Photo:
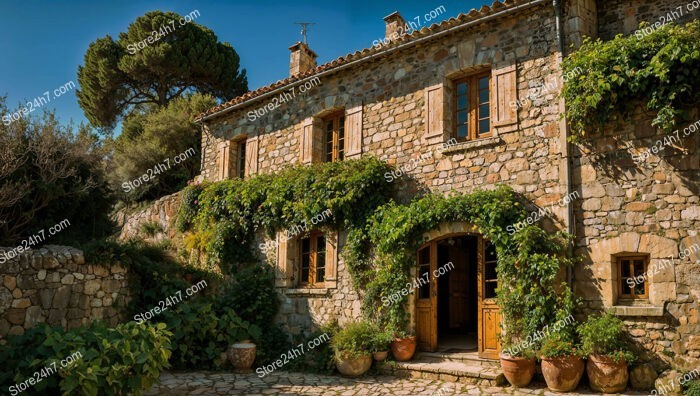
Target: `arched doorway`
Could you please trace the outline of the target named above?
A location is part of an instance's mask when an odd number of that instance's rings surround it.
[[[422,245],[417,251],[417,276],[419,286],[415,293],[415,316],[416,332],[419,348],[424,351],[445,353],[456,352],[478,352],[479,357],[497,360],[500,347],[498,340],[498,333],[500,329],[500,319],[495,297],[497,284],[496,267],[497,260],[494,246],[480,234],[473,232],[467,232],[450,227],[453,232],[436,236]]]

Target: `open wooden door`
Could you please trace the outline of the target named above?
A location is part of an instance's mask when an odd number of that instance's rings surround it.
[[[434,276],[434,271],[437,266],[437,245],[434,241],[419,249],[417,257],[418,268],[417,275],[419,280],[429,279],[428,283],[423,283],[419,288],[415,290],[416,298],[416,332],[418,347],[420,350],[433,352],[437,350],[437,290],[438,284]]]
[[[500,344],[498,338],[500,330],[500,315],[496,300],[497,274],[496,269],[497,259],[495,246],[479,235],[478,264],[478,348],[479,357],[490,359],[497,359],[500,351]]]

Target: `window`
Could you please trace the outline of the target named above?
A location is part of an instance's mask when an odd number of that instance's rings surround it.
[[[485,242],[484,277],[484,299],[496,298],[497,278],[497,273],[496,269],[497,265],[497,255],[495,245],[488,241]]]
[[[314,286],[323,287],[323,283],[325,279],[326,265],[326,239],[324,234],[318,233],[314,233],[300,240],[300,253],[299,284],[302,286]]]
[[[453,137],[460,141],[472,140],[491,136],[490,101],[490,74],[486,73],[473,76],[455,81],[454,116],[455,124]]]
[[[430,246],[428,246],[419,251],[418,268],[418,275],[419,279],[429,280],[430,264]],[[421,283],[418,292],[418,298],[422,299],[426,299],[430,298],[430,286],[429,282]]]
[[[622,257],[617,257],[618,279],[618,291],[620,299],[646,299],[648,295],[647,266],[648,262],[648,256],[626,256]]]
[[[245,177],[245,171],[246,149],[246,140],[243,140],[237,144],[237,176],[242,179]]]
[[[325,152],[325,162],[331,162],[340,161],[344,159],[345,145],[345,133],[344,129],[345,119],[344,113],[338,113],[328,118],[324,119],[325,145],[324,144]]]

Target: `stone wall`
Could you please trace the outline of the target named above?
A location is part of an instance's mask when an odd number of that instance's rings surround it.
[[[180,192],[178,192],[161,198],[151,203],[146,207],[135,210],[127,208],[122,209],[116,213],[115,218],[117,225],[121,228],[119,238],[123,240],[136,237],[153,238],[162,238],[167,237],[171,238],[177,234],[173,223],[179,209],[181,203]],[[157,225],[158,230],[155,235],[147,235],[143,232],[142,226],[147,223]]]
[[[130,299],[128,290],[126,269],[118,265],[108,266],[86,264],[82,251],[70,247],[47,245],[39,249],[29,250],[3,264],[0,288],[0,339],[10,335],[23,334],[25,330],[43,322],[71,329],[98,320],[103,320],[114,326],[123,319],[121,312]],[[7,248],[0,248],[0,251],[7,251]]]
[[[633,1],[627,0],[607,0],[598,2],[598,11],[599,25],[598,36],[605,41],[611,39],[618,34],[632,35],[638,29],[641,22],[646,22],[651,24],[671,21],[677,24],[685,23],[700,17],[700,8],[694,8],[693,0],[637,0]],[[688,5],[694,9],[688,10]],[[672,15],[673,11],[679,14]],[[678,7],[682,10],[682,16]],[[695,2],[696,6],[700,4]]]

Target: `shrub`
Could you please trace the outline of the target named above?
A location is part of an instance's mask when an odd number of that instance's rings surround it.
[[[320,345],[306,352],[301,360],[294,360],[294,364],[288,368],[298,371],[303,371],[324,374],[332,374],[336,368],[332,342],[325,342]],[[332,340],[340,330],[337,322],[333,321],[320,327],[320,329],[312,333],[310,337],[300,342],[311,340],[320,337],[326,333]]]
[[[624,338],[624,323],[612,313],[608,312],[602,315],[589,317],[586,322],[578,327],[578,332],[580,336],[582,344],[582,353],[585,355],[605,355],[619,362],[623,360],[629,363],[634,360],[634,355],[628,351]]]
[[[568,337],[561,333],[557,332],[548,335],[543,342],[540,351],[540,356],[547,358],[553,358],[573,355],[577,355],[581,353],[580,348],[576,348],[575,343]]]
[[[274,285],[275,273],[268,265],[253,265],[238,272],[229,284],[223,287],[222,293],[216,298],[216,309],[231,307],[244,320],[262,327],[272,323],[279,309],[280,301]]]
[[[156,325],[138,324],[132,322],[108,329],[104,324],[96,323],[90,326],[67,331],[42,325],[28,331],[21,337],[9,337],[7,345],[0,346],[0,364],[3,368],[0,378],[0,386],[5,389],[26,379],[31,375],[56,362],[56,367],[61,367],[59,361],[69,356],[75,356],[73,364],[47,377],[28,390],[29,393],[46,394],[57,394],[59,389],[64,394],[76,394],[92,396],[101,395],[123,395],[128,394],[139,395],[157,381],[161,370],[169,367],[168,360],[170,356],[170,334],[162,324]]]
[[[683,394],[685,396],[700,396],[700,380],[696,380],[685,383],[685,386]]]
[[[387,330],[381,330],[378,326],[374,326],[373,334],[372,339],[372,345],[371,352],[380,352],[388,350],[391,342],[393,341],[394,335],[393,333]]]
[[[371,352],[373,345],[373,336],[376,328],[369,321],[361,321],[348,324],[335,334],[331,341],[331,345],[336,355],[345,358],[351,359],[359,357]]]
[[[150,237],[152,237],[159,233],[163,231],[163,229],[160,225],[160,224],[154,221],[147,221],[149,222],[142,223],[140,226],[140,231],[144,234]]]
[[[191,301],[179,303],[162,314],[162,319],[173,334],[172,341],[173,349],[171,363],[175,369],[208,369],[221,368],[224,363],[221,359],[221,353],[226,352],[230,344],[247,339],[259,339],[261,335],[260,328],[243,320],[230,307],[219,312],[214,311],[211,303]]]

